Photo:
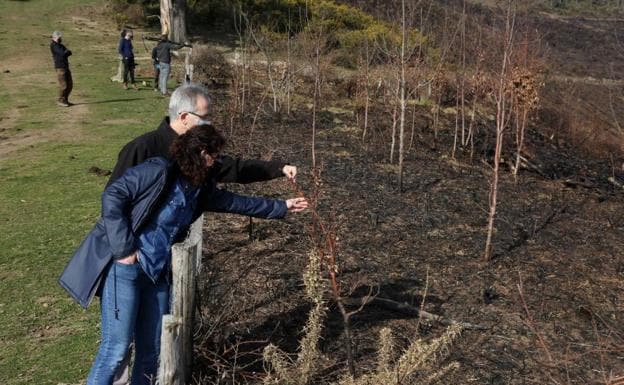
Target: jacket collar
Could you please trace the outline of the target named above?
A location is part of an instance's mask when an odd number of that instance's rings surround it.
[[[169,143],[173,142],[174,139],[178,137],[178,135],[173,129],[170,124],[170,120],[168,116],[166,116],[161,122],[158,128],[159,133],[169,139]]]

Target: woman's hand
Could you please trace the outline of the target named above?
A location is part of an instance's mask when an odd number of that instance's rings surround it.
[[[308,207],[308,202],[306,198],[300,198],[295,198],[287,199],[286,202],[287,207],[289,212],[300,212],[304,210]]]
[[[116,260],[116,262],[118,262],[122,264],[126,264],[129,265],[134,264],[137,262],[138,250],[127,256]]]

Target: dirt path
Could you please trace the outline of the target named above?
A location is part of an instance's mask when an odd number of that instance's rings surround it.
[[[38,143],[54,140],[62,141],[75,140],[80,136],[81,129],[77,123],[85,119],[89,113],[88,105],[79,103],[69,108],[59,107],[51,112],[46,112],[39,127],[23,130],[18,127],[22,124],[32,122],[38,106],[36,101],[29,101],[27,95],[23,95],[23,87],[6,87],[12,106],[0,119],[0,161],[11,158],[13,153]],[[11,82],[17,84],[24,84],[51,83],[50,79],[54,79],[54,73],[52,68],[45,68],[40,62],[40,58],[32,51],[28,51],[25,55],[19,58],[12,58],[3,63],[3,67],[11,71]],[[54,104],[58,84],[50,84],[49,94],[43,96],[47,103]]]
[[[39,33],[39,29],[25,29],[24,41],[34,41],[38,47],[24,50],[17,56],[11,56],[3,61],[1,67],[3,88],[9,101],[9,106],[5,111],[0,113],[0,161],[10,159],[15,152],[43,142],[53,141],[75,141],[84,138],[80,124],[87,119],[91,112],[89,105],[84,104],[85,97],[89,96],[90,90],[74,88],[69,100],[76,104],[68,108],[56,106],[55,102],[57,95],[58,87],[50,53],[48,47],[49,39]],[[105,26],[97,21],[82,17],[72,16],[70,27],[65,30],[66,35],[82,35],[97,36],[105,30]],[[92,44],[88,47],[81,47],[82,52],[97,50],[101,47]],[[76,77],[74,68],[77,61],[70,57],[70,69],[74,70],[74,82]],[[45,92],[34,94],[32,89],[41,87],[45,86]],[[88,56],[83,54],[82,61]]]

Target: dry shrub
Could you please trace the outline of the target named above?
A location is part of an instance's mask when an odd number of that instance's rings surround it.
[[[144,7],[139,4],[129,4],[125,11],[127,18],[127,22],[132,25],[143,25],[145,22],[145,12]]]
[[[345,377],[340,381],[338,385],[375,385],[382,384],[386,385],[413,384],[432,384],[439,383],[443,377],[460,367],[457,362],[442,364],[443,360],[448,357],[449,347],[460,335],[462,329],[461,325],[456,324],[449,327],[442,336],[427,342],[419,339],[411,343],[402,353],[398,359],[394,360],[395,352],[395,343],[390,329],[386,328],[381,329],[379,340],[378,363],[376,371],[357,378]]]
[[[449,354],[450,345],[460,336],[462,329],[461,325],[456,324],[449,327],[442,336],[430,341],[418,340],[411,343],[396,359],[396,344],[389,328],[382,328],[379,339],[378,364],[375,372],[355,378],[346,375],[334,385],[383,385],[416,384],[421,385],[438,383],[445,375],[457,369],[460,365],[456,362],[442,364]],[[314,304],[308,316],[297,359],[293,360],[275,346],[271,344],[265,348],[263,355],[264,361],[268,364],[267,375],[264,380],[264,385],[305,385],[313,383],[314,376],[323,366],[326,359],[318,348],[323,321],[326,311],[324,293],[328,284],[321,271],[321,258],[317,250],[309,253],[309,261],[303,278],[308,299]]]
[[[194,65],[193,76],[193,81],[207,85],[223,84],[232,78],[232,68],[221,53],[212,47],[205,45],[194,45],[190,63]]]
[[[135,25],[145,25],[145,11],[143,6],[139,4],[130,4],[123,0],[112,0],[107,4],[112,17],[116,24],[120,28],[128,24]]]
[[[306,295],[313,304],[304,329],[304,335],[300,343],[300,349],[296,362],[291,362],[289,357],[272,344],[268,345],[263,352],[263,359],[271,366],[263,384],[288,385],[303,385],[308,384],[315,373],[321,367],[322,355],[318,348],[318,343],[321,337],[322,325],[326,310],[326,306],[323,294],[327,284],[321,275],[321,258],[319,252],[313,250],[309,254],[309,260],[306,270],[303,275]]]

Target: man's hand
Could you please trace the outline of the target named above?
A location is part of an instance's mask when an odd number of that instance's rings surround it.
[[[308,208],[308,202],[306,198],[304,198],[298,197],[300,198],[295,198],[287,199],[286,202],[287,207],[289,212],[300,212]]]
[[[116,260],[116,262],[118,262],[122,264],[126,264],[129,265],[134,264],[137,262],[138,250],[134,252],[127,256]]]
[[[289,179],[294,181],[297,174],[297,167],[295,166],[287,165],[283,167],[282,171],[285,176]]]

